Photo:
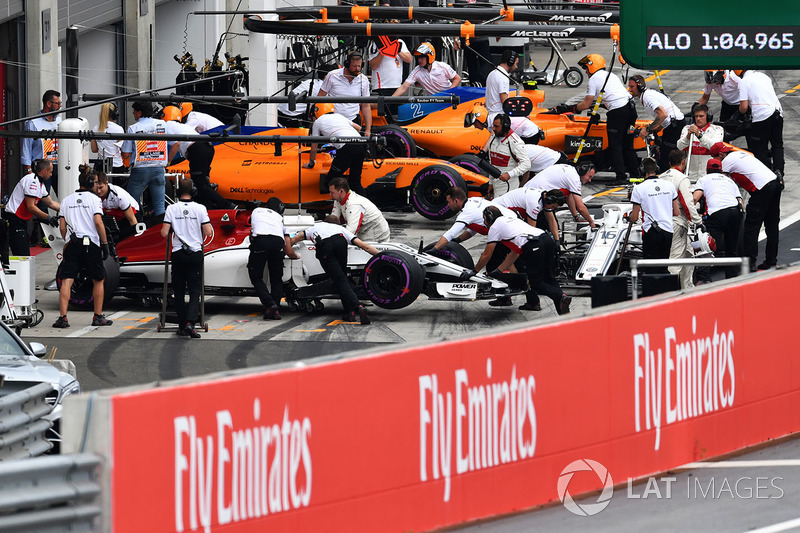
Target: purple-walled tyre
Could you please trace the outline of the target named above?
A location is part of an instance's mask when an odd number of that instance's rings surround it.
[[[399,157],[412,158],[417,157],[417,147],[412,137],[404,128],[394,125],[387,125],[374,128],[372,131],[373,135],[377,135],[383,137],[386,141],[386,145],[378,150],[379,157],[384,158],[395,158]]]
[[[69,303],[77,309],[87,310],[93,308],[93,282],[86,274],[85,270],[82,270],[73,282]],[[119,264],[116,259],[110,257],[104,261],[104,267],[106,272],[106,276],[104,282],[104,305],[108,304],[113,297],[119,285],[120,277],[120,271]],[[63,263],[58,266],[56,277],[56,283],[59,290],[60,290],[63,278],[61,274]]]
[[[364,288],[371,301],[378,307],[389,309],[399,309],[407,306],[414,302],[422,291],[425,274],[424,268],[410,255],[400,251],[383,251],[372,257],[366,264],[363,281]]]
[[[447,165],[432,165],[421,170],[412,180],[410,189],[411,205],[420,215],[431,220],[445,220],[455,215],[449,208],[446,201],[446,193],[452,187],[460,187],[467,193],[467,188],[464,180],[457,170]]]

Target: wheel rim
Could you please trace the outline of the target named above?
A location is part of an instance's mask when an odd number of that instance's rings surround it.
[[[369,287],[370,291],[375,298],[385,301],[390,301],[398,299],[399,297],[408,292],[409,273],[405,265],[382,261],[379,268],[371,267],[372,272],[369,279]]]
[[[429,212],[440,213],[443,207],[447,206],[445,197],[446,191],[454,185],[448,180],[438,177],[428,181],[425,185],[418,190],[416,198],[422,208]]]

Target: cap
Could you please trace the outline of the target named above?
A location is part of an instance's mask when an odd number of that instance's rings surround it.
[[[726,144],[722,142],[716,142],[709,150],[710,154],[715,157],[721,153],[725,153],[732,152],[733,148]]]
[[[707,161],[706,168],[707,172],[717,171],[721,171],[722,169],[722,163],[720,160],[711,158]]]

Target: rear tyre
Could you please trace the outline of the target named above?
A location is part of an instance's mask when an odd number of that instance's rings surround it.
[[[432,250],[428,253],[467,269],[474,269],[474,260],[470,254],[461,244],[451,241],[445,247],[440,250]]]
[[[564,79],[565,83],[568,87],[573,88],[580,86],[583,82],[583,73],[576,67],[571,67],[565,72]]]
[[[455,215],[448,207],[445,196],[450,187],[458,187],[467,192],[466,183],[456,170],[448,166],[442,165],[432,165],[421,170],[413,179],[410,187],[411,205],[420,215],[431,220],[445,220]]]
[[[386,141],[386,146],[378,148],[378,157],[383,158],[395,158],[400,157],[409,158],[413,158],[417,156],[417,147],[412,137],[404,128],[394,125],[388,125],[379,127],[373,129],[372,134],[383,137]]]
[[[490,177],[488,173],[481,168],[481,160],[477,155],[471,154],[462,154],[449,159],[449,162],[460,167],[488,178]]]
[[[405,307],[414,302],[422,291],[425,274],[424,268],[409,254],[399,251],[384,251],[378,253],[369,260],[365,267],[363,282],[364,289],[372,302],[379,307],[387,309],[397,309]]]
[[[69,304],[77,309],[88,310],[93,309],[93,280],[86,275],[85,271],[81,271],[75,279],[72,285]],[[119,285],[120,277],[120,273],[119,264],[116,259],[109,257],[104,262],[104,267],[106,272],[106,276],[104,282],[104,297],[103,306],[107,305],[112,299]],[[60,264],[57,270],[56,277],[57,285],[60,291],[63,277],[61,273],[63,264]]]

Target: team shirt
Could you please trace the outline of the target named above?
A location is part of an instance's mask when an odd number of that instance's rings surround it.
[[[690,178],[697,179],[705,174],[707,162],[712,157],[710,153],[710,147],[717,142],[722,142],[724,137],[724,128],[720,126],[709,123],[700,130],[703,136],[699,139],[694,135],[689,136],[689,125],[683,127],[681,135],[676,144],[678,148],[687,152],[691,143],[691,156],[689,159],[689,166],[686,173]]]
[[[501,207],[507,208],[517,213],[536,219],[543,206],[542,201],[542,196],[543,190],[525,187],[510,191],[502,196],[493,200],[491,204]]]
[[[346,69],[342,68],[329,72],[324,79],[321,89],[325,91],[327,95],[339,97],[350,96],[362,97],[370,95],[369,79],[361,73],[350,81],[344,75]],[[334,106],[335,112],[352,121],[358,116],[360,109],[360,104],[356,103],[336,103]]]
[[[195,129],[187,124],[185,124],[175,121],[168,121],[166,124],[166,133],[178,135],[196,135],[197,133]],[[179,146],[178,152],[181,157],[186,157],[186,152],[193,143],[194,141],[171,141],[167,143],[168,145],[168,152],[177,142]]]
[[[532,137],[539,134],[540,129],[536,124],[526,117],[511,117],[511,128],[512,132],[516,133],[519,137],[524,138]]]
[[[141,167],[165,167],[167,164],[167,141],[157,140],[157,134],[161,134],[166,133],[166,123],[162,120],[149,117],[141,117],[137,122],[128,127],[127,133],[142,133],[155,134],[153,139],[136,141],[130,140],[123,141],[122,153],[128,153],[133,154],[132,161],[135,161],[134,165]]]
[[[417,82],[421,85],[427,94],[430,95],[443,91],[451,87],[452,83],[452,79],[456,76],[456,72],[447,63],[435,61],[431,65],[431,70],[418,66],[413,69],[405,81],[413,86]]]
[[[317,96],[322,86],[323,80],[315,79],[307,79],[300,83],[296,88],[292,90],[292,93],[299,96],[300,94],[305,93],[309,96],[313,97]],[[310,104],[297,104],[295,111],[290,111],[288,103],[282,103],[277,105],[278,112],[288,116],[298,116],[305,115]]]
[[[776,110],[783,116],[781,104],[774,90],[771,79],[765,74],[761,72],[748,70],[744,73],[739,84],[739,96],[741,101],[748,100],[752,112],[753,122],[760,122],[765,120],[772,116]]]
[[[690,181],[686,175],[680,170],[673,167],[662,173],[659,177],[668,181],[675,187],[678,193],[677,199],[678,199],[680,210],[679,216],[673,218],[673,224],[684,228],[688,228],[688,223],[692,222],[698,225],[702,220],[696,209],[690,187]]]
[[[311,136],[340,137],[361,137],[360,133],[353,126],[350,120],[337,113],[328,113],[317,118],[314,122],[311,131]],[[330,143],[337,149],[341,148],[346,144],[342,143]]]
[[[572,166],[567,164],[556,164],[539,172],[534,178],[528,181],[525,186],[527,188],[533,188],[545,190],[560,189],[566,195],[572,194],[581,195],[582,187],[581,181],[576,169]]]
[[[193,128],[197,134],[225,125],[214,116],[208,114],[195,111],[191,111],[186,117],[185,124]]]
[[[100,198],[90,191],[83,190],[79,190],[66,197],[61,203],[60,217],[65,219],[67,227],[67,233],[66,240],[69,241],[72,235],[81,238],[88,237],[95,245],[100,246],[100,240],[94,220],[94,215],[98,214],[102,215],[102,207]]]
[[[730,175],[731,178],[741,187],[751,193],[761,189],[768,183],[776,179],[776,175],[765,165],[754,156],[744,151],[734,151],[725,156],[722,162],[722,170]]]
[[[274,236],[281,237],[290,234],[283,222],[283,216],[271,209],[260,207],[253,210],[250,221],[251,225],[251,236]]]
[[[698,179],[695,187],[695,191],[702,191],[705,198],[708,214],[712,215],[718,211],[739,205],[738,200],[741,196],[738,186],[726,175],[718,173],[711,173]]]
[[[670,233],[673,233],[673,200],[677,199],[677,190],[673,184],[666,180],[659,178],[649,178],[634,186],[631,196],[631,202],[640,206],[643,213],[643,221],[642,225],[644,232],[648,231],[655,222],[659,228]]]
[[[503,112],[502,103],[500,96],[502,93],[509,94],[509,73],[502,66],[497,66],[487,77],[486,81],[485,104],[491,120],[495,114]]]
[[[684,119],[684,115],[672,101],[665,95],[656,90],[647,89],[641,93],[640,98],[641,103],[653,118],[657,117],[656,111],[660,106],[668,116],[662,123],[662,128],[667,128],[674,121],[680,121]]]
[[[596,97],[599,95],[604,83],[606,84],[603,94],[602,105],[608,110],[614,110],[625,106],[632,98],[626,87],[616,75],[601,69],[590,76],[587,85],[587,91],[586,95]],[[608,76],[608,82],[605,81]]]
[[[738,105],[740,101],[739,88],[739,83],[741,79],[737,76],[733,70],[727,70],[725,80],[722,84],[706,84],[704,91],[704,94],[711,94],[712,90],[720,96],[724,102],[730,105]]]
[[[393,88],[397,88],[402,84],[403,80],[402,74],[403,70],[402,63],[399,53],[409,53],[406,43],[401,39],[396,39],[400,44],[399,52],[397,56],[393,57],[384,56],[378,67],[372,69],[372,81],[371,79],[372,90]],[[372,42],[370,46],[369,55],[370,62],[379,55],[382,55],[376,43]]]
[[[377,242],[385,242],[389,240],[390,232],[388,224],[380,210],[368,199],[350,190],[342,204],[335,200],[331,214],[340,218],[345,224],[346,229],[350,232],[357,235],[362,241]]]
[[[525,149],[531,162],[530,170],[535,173],[539,173],[547,168],[552,166],[559,160],[561,156],[560,152],[544,146],[542,145],[526,144]]]
[[[28,209],[25,201],[25,197],[34,197],[34,204],[38,204],[40,199],[49,196],[45,186],[34,173],[29,173],[22,178],[15,187],[5,206],[5,211],[14,214],[19,218],[23,220],[29,220],[33,218],[33,214]]]
[[[478,234],[485,235],[489,232],[484,223],[483,213],[486,208],[495,204],[483,198],[473,197],[466,200],[454,223],[451,227],[443,236],[449,242],[459,235],[466,229],[470,235]],[[514,212],[505,207],[498,206],[504,216],[510,216],[515,217]]]
[[[109,139],[97,139],[96,143],[98,147],[98,154],[101,159],[113,158],[112,167],[119,167],[123,166],[122,149],[123,142]],[[124,133],[124,130],[121,126],[114,122],[108,122],[104,133]],[[98,125],[93,128],[93,132],[98,132]]]
[[[130,207],[134,208],[134,213],[138,212],[140,208],[138,202],[123,188],[113,184],[108,184],[108,194],[106,198],[102,200],[102,206],[106,213],[114,217],[118,220],[124,218],[124,212]]]
[[[58,143],[57,139],[44,139],[22,138],[21,163],[25,166],[30,166],[32,162],[37,159],[47,159],[54,162],[58,161]],[[31,119],[25,122],[24,127],[24,131],[37,131],[56,130],[62,119],[60,115],[55,115],[55,119],[51,121],[44,117],[39,117]]]
[[[511,251],[522,255],[522,249],[530,240],[544,234],[543,230],[534,227],[514,216],[504,216],[497,219],[488,230],[487,242],[496,243],[500,242],[507,246]]]
[[[206,207],[193,201],[181,200],[176,203],[168,206],[165,211],[164,222],[170,224],[173,231],[172,252],[180,251],[184,245],[189,247],[194,252],[201,252],[204,238],[202,231],[202,224],[210,224],[210,219]]]
[[[351,232],[342,226],[325,222],[316,222],[313,227],[309,227],[303,231],[307,240],[315,241],[317,237],[321,240],[338,235],[342,235],[346,239],[349,244],[357,237]]]

